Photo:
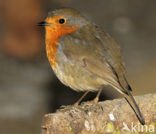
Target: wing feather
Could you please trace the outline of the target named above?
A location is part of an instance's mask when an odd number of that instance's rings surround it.
[[[92,30],[89,26],[76,32],[70,35],[68,35],[62,38],[61,41],[63,41],[64,47],[63,46],[63,50],[67,57],[74,61],[77,65],[82,67],[82,64],[84,68],[85,68],[96,75],[102,78],[111,85],[117,89],[120,89],[121,91],[126,93],[126,89],[127,90],[129,86],[125,78],[125,69],[122,63],[122,57],[120,48],[116,42],[107,34],[100,30],[100,28],[96,26],[94,26],[94,30],[92,27]],[[87,32],[85,31],[89,31],[89,33]],[[85,61],[85,66],[84,64]]]

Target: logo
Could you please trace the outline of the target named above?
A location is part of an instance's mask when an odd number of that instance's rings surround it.
[[[132,121],[131,126],[127,127],[129,126],[124,122],[123,121],[123,126],[122,131],[137,132],[135,133],[140,132],[155,132],[155,128],[154,125],[141,125],[139,122],[136,126]]]

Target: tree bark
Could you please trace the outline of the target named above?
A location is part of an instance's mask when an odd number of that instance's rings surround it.
[[[134,97],[145,119],[146,125],[142,126],[139,122],[131,108],[125,100],[124,98],[120,99],[109,100],[101,102],[95,104],[92,102],[86,102],[77,107],[71,106],[65,106],[60,109],[55,113],[47,114],[43,117],[42,128],[42,134],[109,134],[107,133],[114,134],[125,134],[147,132],[152,132],[156,133],[156,94],[149,94],[147,95]]]

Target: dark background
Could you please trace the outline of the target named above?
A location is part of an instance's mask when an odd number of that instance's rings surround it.
[[[32,0],[0,0],[0,38],[1,42],[0,47],[0,134],[7,134],[34,134],[41,133],[40,127],[42,118],[45,113],[53,112],[62,105],[73,104],[83,93],[78,93],[62,85],[54,75],[46,57],[44,39],[44,29],[36,26],[36,23],[45,19],[47,12],[59,7],[72,7],[77,9],[88,16],[93,21],[104,28],[104,30],[113,36],[121,46],[123,52],[125,64],[127,69],[128,78],[129,82],[133,88],[133,94],[138,95],[156,92],[156,15],[156,1],[152,0],[50,0],[46,1]],[[118,96],[114,91],[111,95],[107,92],[110,88],[106,87],[100,100],[111,99]],[[85,100],[91,99],[95,97],[95,93],[91,93]]]

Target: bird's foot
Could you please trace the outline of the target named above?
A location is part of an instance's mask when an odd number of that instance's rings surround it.
[[[80,102],[76,102],[76,104],[75,102],[73,106],[75,107],[78,107],[79,103]]]
[[[74,103],[74,106],[77,107],[85,96],[87,95],[89,91],[86,91],[76,103]]]
[[[97,98],[96,96],[93,101],[93,103],[97,104],[99,100],[98,96]]]

